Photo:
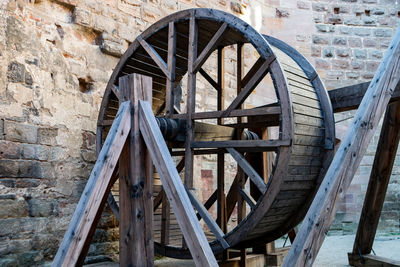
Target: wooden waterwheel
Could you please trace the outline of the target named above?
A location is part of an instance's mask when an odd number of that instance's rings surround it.
[[[153,109],[172,154],[176,159],[177,165],[199,219],[203,218],[213,252],[217,254],[230,247],[245,248],[272,241],[285,234],[302,220],[320,182],[324,168],[329,160],[333,147],[334,135],[334,121],[329,99],[321,81],[313,68],[302,55],[286,44],[274,38],[261,35],[245,22],[234,16],[220,11],[208,9],[193,9],[179,12],[166,17],[151,26],[132,43],[115,68],[106,89],[99,114],[97,133],[97,148],[99,152],[118,109],[119,98],[118,78],[133,72],[153,77]],[[155,177],[154,185],[155,252],[169,257],[186,258],[190,256],[161,186]],[[208,155],[215,160],[216,177],[213,188],[197,188],[193,176],[200,177],[194,165],[194,158]],[[118,218],[118,199],[115,193],[109,197],[109,204]],[[213,98],[200,100],[201,92],[206,86]],[[207,199],[199,200],[198,195],[205,190],[211,191]],[[201,110],[201,104],[213,102],[206,110]],[[210,208],[215,203],[217,211],[213,213]],[[232,83],[223,82],[228,75]]]

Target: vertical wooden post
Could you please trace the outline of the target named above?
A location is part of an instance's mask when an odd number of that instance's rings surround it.
[[[152,227],[153,222],[152,191],[152,175],[153,177],[152,164],[150,158],[139,130],[139,117],[138,106],[139,100],[152,101],[152,79],[138,74],[131,74],[119,78],[120,97],[120,101],[130,101],[132,106],[132,113],[131,130],[127,141],[122,151],[119,163],[120,187],[120,221],[119,225],[120,237],[120,266],[153,266],[154,262],[154,249]]]
[[[396,102],[388,106],[383,123],[375,157],[365,198],[353,249],[354,256],[368,254],[371,252],[372,247],[384,201],[394,162],[400,138],[400,102]]]

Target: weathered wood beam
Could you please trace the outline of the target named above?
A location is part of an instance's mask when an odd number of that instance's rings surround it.
[[[237,151],[233,148],[227,148],[227,150],[235,160],[243,171],[247,174],[250,179],[257,187],[262,194],[264,194],[267,188],[267,186],[264,181],[261,177],[256,171],[248,162],[244,157],[244,156]]]
[[[171,72],[169,71],[166,63],[153,47],[139,35],[137,38],[137,39],[142,46],[154,61],[157,65],[162,71],[165,75],[170,81],[172,80],[171,76]]]
[[[289,146],[291,142],[288,140],[232,140],[230,141],[196,141],[191,143],[191,148],[230,148],[243,149],[243,150],[256,152],[257,151],[276,151],[279,147],[284,146]]]
[[[204,69],[200,68],[199,72],[212,86],[212,87],[218,91],[222,90],[221,89],[221,88],[217,82],[207,73]]]
[[[201,53],[197,58],[194,63],[193,72],[197,72],[204,63],[215,49],[218,45],[221,40],[224,36],[224,34],[228,27],[228,25],[225,21],[221,26],[208,43]]]
[[[166,109],[165,113],[167,117],[174,113],[174,95],[176,67],[176,43],[177,37],[174,20],[169,23],[168,34],[168,52],[167,65],[167,69],[170,75],[166,85],[165,110]]]
[[[131,107],[129,102],[123,102],[120,107],[116,117],[102,148],[77,206],[73,215],[69,226],[65,234],[62,242],[52,263],[52,267],[82,265],[95,229],[110,190],[112,185],[111,181],[114,170],[131,127],[131,115],[130,111]]]
[[[151,198],[153,189],[153,171],[151,161],[148,153],[145,149],[145,144],[139,130],[139,117],[138,106],[139,100],[152,101],[152,78],[136,74],[131,74],[119,78],[120,97],[120,101],[129,100],[132,106],[131,130],[127,141],[121,153],[119,164],[119,213],[120,217],[119,226],[119,258],[121,266],[153,266],[154,262],[153,222],[153,202]]]
[[[229,245],[224,238],[224,233],[211,216],[207,210],[204,206],[198,199],[194,193],[190,190],[186,189],[187,192],[192,204],[196,210],[197,210],[201,217],[207,225],[211,232],[215,235],[217,239],[221,244],[221,246],[225,249],[229,248]]]
[[[348,86],[339,88],[328,91],[329,96],[331,101],[333,110],[335,113],[340,112],[357,109],[360,104],[363,97],[370,83],[371,82],[366,82]],[[389,102],[394,102],[400,100],[400,84],[395,89]]]
[[[336,211],[336,204],[341,195],[345,194],[360,163],[363,156],[379,122],[399,81],[400,71],[400,26],[397,31],[358,109],[353,121],[332,161],[302,224],[289,253],[285,259],[283,266],[289,267],[296,266],[311,266],[315,259],[333,219]]]
[[[238,187],[238,191],[239,193],[249,206],[250,206],[251,210],[254,210],[256,206],[256,202],[247,190],[243,188],[243,189],[240,187]]]
[[[359,254],[353,254],[349,253],[348,256],[350,265],[358,267],[399,267],[400,265],[400,261],[395,260],[377,256],[375,255],[364,255],[360,256]]]
[[[160,176],[161,181],[183,234],[196,266],[218,266],[213,253],[194,211],[189,198],[183,185],[180,177],[176,169],[168,148],[156,123],[150,104],[144,101],[140,103],[140,129],[152,158],[154,164]]]
[[[360,219],[356,236],[353,249],[353,254],[369,254],[371,251],[385,198],[387,189],[389,182],[398,147],[400,138],[400,102],[396,102],[389,105],[386,111],[372,169]]]

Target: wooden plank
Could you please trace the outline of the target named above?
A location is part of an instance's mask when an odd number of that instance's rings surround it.
[[[284,266],[311,266],[319,250],[325,235],[334,217],[336,209],[336,203],[340,195],[345,193],[358,167],[383,113],[387,106],[395,87],[398,85],[400,69],[400,29],[398,29],[359,107],[353,121],[331,163],[307,214],[289,253],[284,261]]]
[[[225,21],[218,30],[210,40],[199,56],[197,58],[194,63],[193,70],[193,72],[197,72],[215,49],[223,37],[228,27],[228,25]]]
[[[400,265],[400,261],[395,260],[368,254],[369,255],[363,255],[360,258],[360,254],[354,254],[348,253],[349,264],[353,266],[360,267],[399,267]]]
[[[328,91],[330,99],[332,104],[333,110],[335,113],[340,112],[357,109],[360,104],[363,97],[371,81],[367,82],[356,84],[335,89]],[[400,85],[397,85],[395,88],[390,100],[390,103],[400,100]]]
[[[131,119],[131,129],[129,137],[122,151],[119,163],[119,209],[120,213],[119,230],[119,258],[121,266],[153,266],[154,259],[153,230],[152,232],[153,214],[153,203],[152,199],[153,181],[153,176],[152,165],[148,154],[145,150],[145,143],[140,135],[139,124],[138,101],[141,100],[152,101],[152,79],[138,74],[132,74],[126,76],[120,77],[119,81],[120,95],[121,101],[128,100],[132,103],[133,110],[133,115]]]
[[[386,111],[378,144],[366,194],[353,249],[353,254],[369,254],[371,251],[385,198],[387,189],[389,182],[398,147],[400,138],[400,102],[396,102],[389,105]]]
[[[238,186],[238,191],[239,193],[246,202],[250,207],[253,211],[254,210],[256,206],[256,202],[247,190],[243,188],[239,187]]]
[[[225,249],[229,248],[229,245],[224,238],[224,234],[220,227],[217,224],[208,212],[207,210],[191,190],[186,189],[187,192],[190,200],[195,209],[197,210],[201,217],[207,225],[208,227],[215,236],[222,246]]]
[[[270,117],[276,116],[278,119],[281,112],[280,107],[276,107],[274,106],[272,107],[267,107],[247,109],[233,110],[228,114],[223,113],[227,110],[215,111],[199,112],[192,114],[192,118],[195,119],[202,119],[223,118],[234,117],[257,116],[272,116]],[[181,119],[185,119],[185,114],[175,114],[171,116],[172,118]]]
[[[267,188],[267,186],[264,181],[260,176],[254,169],[247,161],[244,157],[243,155],[238,152],[233,148],[227,148],[227,150],[236,161],[240,167],[248,176],[254,184],[255,184],[262,194],[264,194]]]
[[[156,50],[139,35],[137,38],[137,39],[142,46],[151,57],[157,65],[163,72],[167,78],[171,81],[172,80],[171,76],[171,72],[168,69],[167,65],[160,55],[158,54]]]
[[[176,55],[175,57],[176,51],[176,33],[174,20],[169,23],[168,34],[168,49],[167,68],[170,75],[166,85],[165,110],[165,114],[167,118],[174,113],[174,90],[175,86],[176,66]]]
[[[186,243],[197,266],[217,266],[217,262],[214,255],[191,205],[190,200],[183,185],[180,177],[175,167],[174,163],[153,115],[151,107],[148,102],[140,102],[140,129],[152,158],[155,166],[162,182],[163,186],[183,234],[185,237]]]
[[[161,225],[161,238],[160,243],[164,245],[168,245],[169,244],[170,218],[170,206],[168,201],[167,196],[165,193],[165,191],[163,191],[162,206]]]
[[[195,111],[196,82],[196,73],[194,70],[194,63],[197,57],[198,28],[196,20],[193,12],[190,17],[189,26],[189,33],[188,56],[188,73],[187,96],[187,102],[186,125],[186,130],[185,153],[185,171],[184,178],[185,184],[187,188],[192,189],[193,187],[193,164],[194,158],[193,149],[191,143],[194,139],[194,121],[193,114]]]
[[[237,96],[229,106],[224,112],[222,116],[225,117],[229,116],[231,112],[240,106],[252,92],[258,84],[264,77],[268,71],[270,65],[275,59],[275,57],[271,55],[270,57],[266,59],[262,65],[257,71],[249,80]]]
[[[109,132],[93,169],[74,213],[69,226],[66,232],[52,264],[53,267],[82,265],[97,223],[100,218],[102,209],[112,186],[111,181],[114,170],[131,127],[130,102],[122,103],[112,126]]]

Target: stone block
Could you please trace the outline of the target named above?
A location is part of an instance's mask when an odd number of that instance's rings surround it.
[[[393,32],[393,30],[389,28],[377,28],[379,29],[374,29],[374,36],[379,37],[391,37]]]
[[[330,69],[330,63],[326,60],[321,59],[317,59],[315,60],[316,66],[316,68],[319,69]]]
[[[373,47],[377,47],[378,43],[376,39],[374,38],[364,38],[363,42],[364,46],[365,47],[369,48]]]
[[[368,80],[372,79],[373,78],[375,73],[373,72],[366,72],[362,74],[362,78]]]
[[[376,19],[372,17],[367,16],[362,19],[363,23],[363,25],[368,26],[375,26],[377,23]]]
[[[276,8],[276,17],[279,18],[288,18],[290,15],[289,10],[281,8]]]
[[[336,71],[328,71],[326,74],[326,79],[333,80],[338,80],[344,76],[344,72],[342,71],[338,71],[334,70]]]
[[[337,36],[333,38],[332,44],[335,45],[347,45],[347,38],[343,37],[342,37]]]
[[[19,254],[17,259],[18,261],[19,266],[31,266],[33,262],[34,263],[38,263],[38,261],[40,261],[39,251],[28,251],[30,252],[26,252]]]
[[[28,212],[26,203],[24,200],[16,199],[0,199],[0,219],[9,218],[15,218],[24,217],[28,215]]]
[[[376,7],[372,9],[371,13],[374,15],[384,15],[385,13],[385,9],[384,9],[380,7]]]
[[[326,12],[328,9],[328,5],[324,3],[316,2],[318,3],[312,3],[312,10],[318,12]]]
[[[97,157],[96,152],[93,150],[81,150],[81,153],[83,160],[90,163],[94,163],[96,161]]]
[[[142,19],[147,22],[154,22],[158,20],[162,17],[162,13],[161,13],[160,9],[154,6],[148,5],[144,5],[142,9]]]
[[[344,20],[344,24],[350,26],[357,26],[362,24],[361,20],[359,18],[349,17],[350,18],[345,18]]]
[[[353,29],[352,27],[344,26],[339,26],[339,33],[341,34],[348,35],[353,33]]]
[[[336,51],[336,55],[339,57],[349,57],[351,53],[351,50],[348,48],[337,48]]]
[[[353,69],[360,70],[364,69],[364,62],[362,61],[357,60],[353,60],[351,64],[351,68]]]
[[[55,200],[47,199],[40,199],[32,198],[27,201],[28,205],[28,212],[30,217],[47,217],[55,215],[56,217],[58,214],[58,205],[56,201]]]
[[[310,3],[311,2],[301,1],[297,1],[297,8],[300,9],[304,9],[309,10],[311,6]]]
[[[320,32],[327,33],[331,32],[335,32],[335,28],[334,25],[320,24],[316,24],[317,31]]]
[[[128,41],[129,42],[133,42],[139,33],[136,28],[137,27],[127,26],[125,24],[119,23],[117,29],[117,35],[122,38]]]
[[[382,58],[383,56],[383,52],[379,50],[371,49],[373,50],[370,50],[368,54],[369,54],[369,58],[372,59],[378,60]]]
[[[9,141],[21,142],[26,143],[36,143],[37,141],[37,127],[32,125],[25,124],[19,123],[13,121],[5,120],[4,123],[4,131],[5,139]]]
[[[44,254],[43,255],[46,260],[50,260],[53,258],[57,251],[59,245],[59,241],[54,235],[50,234],[36,234],[32,239],[32,248],[35,250],[40,251]]]
[[[330,40],[328,36],[317,35],[313,35],[312,38],[312,42],[315,44],[329,44],[330,42]]]
[[[371,29],[369,28],[354,28],[354,34],[358,36],[370,36],[371,34]]]
[[[321,48],[320,46],[316,46],[312,45],[311,48],[311,56],[314,57],[321,57]]]
[[[206,0],[196,0],[195,3],[196,6],[200,8],[205,8],[210,6],[210,3]]]
[[[101,37],[101,41],[100,48],[103,53],[113,56],[117,57],[121,57],[128,47],[126,42],[125,41],[118,38],[116,38],[106,33],[102,33]]]
[[[23,159],[27,159],[40,160],[42,161],[47,160],[49,159],[50,147],[41,145],[27,144],[23,144],[22,147],[22,151],[21,155]]]
[[[354,52],[354,57],[357,59],[366,59],[367,55],[367,54],[366,50],[356,49],[354,49],[353,54]]]
[[[377,2],[377,0],[361,0],[364,2],[362,3],[371,4],[376,4]]]
[[[13,177],[17,177],[19,173],[18,161],[12,160],[0,160],[0,177],[8,178]]]
[[[0,159],[19,159],[21,155],[21,149],[19,144],[14,142],[0,140]]]
[[[346,72],[346,77],[349,79],[358,79],[360,77],[360,73],[358,72],[354,72],[354,71],[352,72]]]
[[[331,58],[334,57],[334,48],[332,47],[325,47],[322,52],[323,57],[327,58]]]
[[[348,60],[339,59],[336,59],[332,60],[332,68],[335,69],[348,69],[350,65]]]
[[[40,144],[49,145],[56,145],[56,138],[58,135],[58,128],[49,128],[45,127],[47,128],[39,128],[38,131],[38,141]]]
[[[73,22],[79,25],[81,25],[87,27],[93,27],[93,20],[92,15],[90,12],[90,11],[77,7],[74,9],[73,16]]]
[[[362,46],[362,43],[361,38],[357,37],[349,37],[348,39],[348,43],[350,47],[356,47],[358,48]]]
[[[231,2],[230,0],[230,7],[233,12],[241,14],[244,14],[245,10],[240,1],[236,0],[232,0]]]
[[[326,16],[325,22],[331,24],[343,24],[343,19],[341,15],[337,14],[331,14]]]
[[[94,30],[98,31],[99,32],[106,32],[110,34],[112,34],[115,30],[116,32],[116,23],[114,20],[104,16],[98,15],[94,14],[96,15],[93,15],[94,24],[93,26]]]

